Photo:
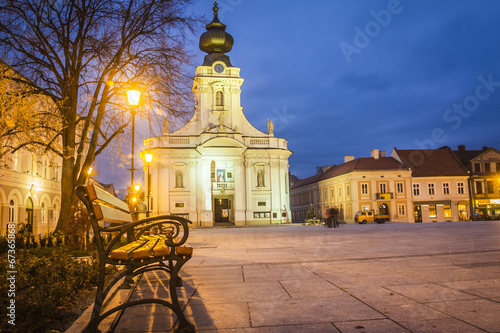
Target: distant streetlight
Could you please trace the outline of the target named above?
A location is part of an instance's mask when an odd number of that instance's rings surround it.
[[[132,123],[131,136],[131,169],[130,167],[131,175],[131,191],[134,185],[134,170],[135,172],[134,163],[134,159],[135,137],[135,115],[136,111],[135,107],[139,105],[140,98],[141,94],[141,91],[133,89],[127,91],[128,102],[131,107]]]
[[[147,153],[144,155],[147,167],[147,210],[146,217],[149,217],[150,213],[150,202],[151,184],[150,165],[152,161],[153,157],[153,154],[149,153]]]

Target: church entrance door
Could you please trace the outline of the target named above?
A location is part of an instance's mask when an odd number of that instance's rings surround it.
[[[230,200],[226,198],[215,198],[214,201],[214,221],[215,223],[220,222],[229,222],[230,208]]]

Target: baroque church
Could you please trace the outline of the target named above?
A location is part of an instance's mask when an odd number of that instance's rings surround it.
[[[149,174],[149,208],[155,214],[171,214],[186,217],[199,226],[212,226],[218,223],[228,223],[236,225],[277,224],[290,222],[289,186],[288,181],[288,159],[292,152],[287,149],[287,140],[273,136],[274,124],[268,120],[268,133],[257,130],[245,117],[240,101],[241,87],[244,81],[240,76],[240,68],[233,66],[228,55],[233,45],[233,37],[225,31],[227,27],[218,20],[218,6],[214,3],[214,19],[206,27],[207,31],[200,36],[199,48],[207,54],[202,65],[197,67],[192,88],[195,96],[195,109],[193,117],[180,129],[170,132],[166,122],[162,136],[145,139],[145,149],[140,155],[153,154],[153,161],[145,171],[147,180]]]

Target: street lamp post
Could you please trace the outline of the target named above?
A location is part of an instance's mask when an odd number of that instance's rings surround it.
[[[146,216],[149,217],[150,215],[150,202],[151,184],[150,165],[152,161],[153,155],[154,154],[148,153],[147,153],[144,155],[147,167],[147,211]]]
[[[139,105],[141,93],[139,90],[128,90],[127,93],[128,102],[131,107],[132,122],[131,137],[131,169],[130,167],[131,173],[131,190],[133,190],[134,182],[134,159],[135,137],[135,114],[136,112],[135,107]]]
[[[131,135],[131,166],[130,170],[131,172],[130,193],[133,197],[134,189],[134,159],[135,137],[135,114],[136,110],[135,109],[139,104],[141,93],[139,90],[132,89],[127,91],[128,102],[131,107],[132,122]],[[133,237],[133,231],[130,229],[127,233],[127,241],[131,241]],[[133,205],[135,211],[135,202],[130,203]]]

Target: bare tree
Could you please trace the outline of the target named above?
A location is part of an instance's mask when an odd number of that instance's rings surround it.
[[[33,94],[32,89],[28,86],[19,82],[13,81],[11,77],[21,78],[21,76],[6,64],[0,61],[0,158],[2,159],[17,146],[22,142],[38,140],[43,137],[47,137],[45,124],[50,123],[50,118],[56,122],[51,127],[56,128],[57,121],[51,113],[46,111],[51,109],[49,99],[44,96]],[[41,152],[40,147],[30,146],[32,153]]]
[[[131,114],[126,102],[125,91],[133,86],[147,92],[142,106],[138,110],[145,117],[160,113],[181,116],[188,112],[184,105],[188,83],[187,77],[183,73],[183,66],[188,63],[190,58],[183,46],[186,31],[192,32],[198,20],[185,14],[190,0],[0,0],[0,50],[10,66],[23,76],[10,78],[29,87],[31,93],[46,96],[56,108],[52,112],[58,120],[44,124],[46,136],[41,141],[34,138],[19,143],[15,149],[29,145],[37,145],[62,156],[62,177],[61,184],[62,206],[56,230],[62,230],[72,211],[75,185],[84,183],[88,175],[87,171],[95,159],[114,140],[123,133],[131,118]]]

